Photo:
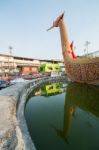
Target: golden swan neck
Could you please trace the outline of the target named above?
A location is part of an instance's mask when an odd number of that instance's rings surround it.
[[[65,52],[70,50],[71,52],[70,44],[67,31],[66,27],[63,20],[62,19],[59,23],[60,34],[61,38],[61,42],[62,50],[65,51]]]
[[[74,52],[73,53],[73,48],[72,46],[71,48],[71,44],[70,44],[68,36],[66,27],[64,23],[64,13],[63,13],[58,17],[57,17],[55,21],[54,21],[52,26],[48,29],[46,30],[48,31],[55,27],[59,27],[60,31],[61,42],[62,52],[64,60],[64,63],[66,58],[67,60],[67,58],[71,60],[76,58]],[[73,43],[72,45],[73,47]]]

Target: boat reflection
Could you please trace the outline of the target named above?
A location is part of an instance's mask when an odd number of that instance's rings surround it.
[[[76,112],[75,114],[77,108],[79,108],[83,110],[87,113],[91,113],[97,117],[99,117],[99,87],[94,86],[75,83],[70,83],[67,87],[66,93],[65,96],[64,111],[63,128],[61,129],[56,128],[53,124],[52,127],[56,131],[57,135],[61,137],[67,144],[69,143],[68,139],[69,137],[71,124],[74,117],[74,120],[76,116]]]

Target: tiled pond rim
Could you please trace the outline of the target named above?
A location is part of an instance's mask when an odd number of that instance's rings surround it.
[[[33,143],[29,134],[24,116],[24,111],[25,103],[30,93],[35,89],[41,86],[46,83],[54,82],[67,81],[66,77],[62,76],[57,76],[59,77],[47,77],[38,79],[23,83],[18,83],[0,91],[0,150],[36,150],[36,149]]]

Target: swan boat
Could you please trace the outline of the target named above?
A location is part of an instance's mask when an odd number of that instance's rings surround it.
[[[46,31],[48,31],[55,27],[59,27],[60,31],[61,43],[62,49],[62,53],[64,61],[65,68],[67,76],[68,76],[71,81],[76,82],[90,84],[99,85],[99,57],[90,58],[86,57],[88,58],[82,57],[76,57],[74,53],[73,43],[70,44],[69,37],[68,39],[67,29],[64,23],[64,13],[62,13],[53,23],[53,25]]]

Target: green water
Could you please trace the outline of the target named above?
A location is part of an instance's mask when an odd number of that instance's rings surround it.
[[[25,116],[28,128],[29,131],[32,139],[37,149],[38,150],[99,150],[99,87],[71,83],[65,88],[63,88],[64,84],[57,83],[57,84],[44,85],[44,86],[34,92],[32,92],[30,97],[26,104],[25,111]]]

